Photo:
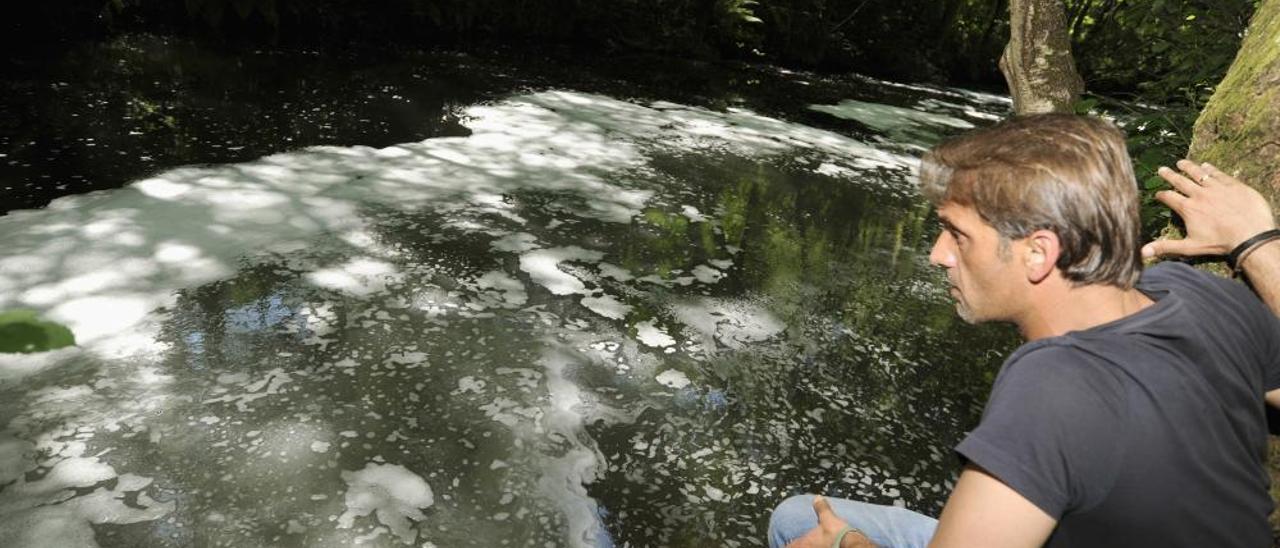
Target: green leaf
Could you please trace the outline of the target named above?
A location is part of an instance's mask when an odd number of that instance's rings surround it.
[[[1078,114],[1086,114],[1093,110],[1099,103],[1098,98],[1089,97],[1087,98],[1083,98],[1074,104],[1074,111]]]
[[[1159,148],[1151,148],[1144,151],[1139,155],[1138,162],[1145,167],[1153,169],[1161,164],[1167,156],[1165,151]]]
[[[53,322],[41,321],[35,311],[21,309],[0,313],[0,353],[28,353],[48,351],[75,345],[74,334],[66,327]]]

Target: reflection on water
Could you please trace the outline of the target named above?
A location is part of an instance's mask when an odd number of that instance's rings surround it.
[[[316,148],[243,164],[174,170],[105,196],[70,199],[50,210],[0,218],[0,233],[15,244],[0,257],[0,304],[34,307],[92,333],[84,347],[30,362],[0,361],[0,538],[45,534],[67,546],[500,546],[759,546],[769,508],[791,493],[820,491],[937,512],[955,473],[949,449],[975,421],[999,356],[1013,341],[1009,330],[962,325],[925,256],[936,222],[911,189],[911,144],[828,120],[843,135],[735,108],[719,112],[664,102],[628,103],[593,94],[558,92],[521,96],[465,111],[469,134],[385,148]],[[998,102],[910,89],[953,106],[935,106],[948,116],[1000,112]],[[109,314],[126,303],[144,313]]]

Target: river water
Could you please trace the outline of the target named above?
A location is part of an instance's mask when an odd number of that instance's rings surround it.
[[[822,492],[937,513],[957,471],[950,448],[976,421],[993,372],[1015,339],[1008,328],[960,323],[927,253],[937,222],[913,188],[915,157],[931,142],[1005,116],[1007,100],[976,92],[750,67],[572,65],[424,54],[331,60],[304,51],[232,56],[152,37],[129,37],[83,51],[68,66],[6,84],[20,120],[0,132],[6,160],[0,242],[0,310],[30,308],[73,329],[79,346],[42,354],[0,356],[0,537],[19,546],[762,546],[768,511],[788,494]],[[53,109],[68,119],[29,129]]]

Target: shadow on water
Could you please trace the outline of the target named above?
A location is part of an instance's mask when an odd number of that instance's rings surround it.
[[[317,145],[361,145],[377,147],[435,137],[467,135],[462,107],[520,92],[565,88],[647,100],[662,99],[720,110],[741,107],[862,138],[874,137],[874,127],[807,110],[805,105],[837,102],[850,96],[908,107],[917,106],[922,92],[946,99],[947,90],[916,86],[894,87],[859,77],[792,73],[771,67],[643,57],[596,59],[523,51],[483,52],[347,51],[339,53],[298,50],[228,51],[186,40],[149,35],[131,34],[70,47],[59,57],[17,55],[13,75],[0,84],[0,140],[0,213],[43,206],[56,197],[118,187],[157,171],[183,165],[246,161],[265,155]],[[963,109],[953,102],[932,105]]]
[[[620,542],[635,545],[702,546],[709,542],[762,543],[765,518],[774,505],[790,494],[817,492],[906,506],[937,515],[954,475],[954,460],[949,449],[975,423],[995,364],[1016,339],[1007,328],[966,326],[958,320],[923,256],[937,231],[927,209],[916,203],[898,201],[825,178],[731,158],[717,162],[688,158],[654,162],[679,180],[706,189],[704,210],[716,211],[723,221],[725,242],[742,249],[728,280],[713,287],[711,295],[744,298],[773,314],[786,326],[783,337],[744,344],[727,337],[716,340],[716,351],[699,360],[672,359],[694,382],[673,394],[657,394],[635,422],[590,429],[610,463],[608,474],[590,490],[610,512],[610,530]],[[619,245],[643,257],[677,246],[697,255],[687,244],[703,239],[695,227],[678,227],[665,235],[638,235]]]
[[[743,103],[770,104],[776,97],[727,101],[717,110],[615,100],[603,95],[550,91],[459,110],[466,132],[447,123],[419,128],[428,141],[385,147],[316,147],[240,164],[175,168],[115,192],[67,198],[47,210],[16,212],[0,220],[8,247],[0,260],[0,306],[23,305],[69,320],[91,348],[0,381],[0,448],[20,447],[22,471],[0,478],[0,532],[39,502],[82,522],[103,546],[333,546],[432,543],[438,546],[497,545],[511,538],[538,545],[761,545],[768,509],[791,493],[823,491],[936,512],[956,469],[948,449],[974,423],[1000,354],[1014,342],[1011,331],[961,324],[925,255],[937,223],[909,188],[911,144],[877,138],[872,118],[846,119],[788,106],[804,126],[743,111]],[[52,504],[38,491],[62,461],[99,470]],[[876,94],[909,107],[938,93],[884,86]],[[357,127],[363,111],[336,109],[305,124]],[[118,490],[130,511],[84,499],[94,489]],[[119,340],[129,352],[115,355],[92,345]],[[320,103],[295,98],[303,112],[327,112]],[[282,135],[267,127],[260,138],[268,150]],[[430,485],[406,495],[386,485]],[[105,519],[100,508],[113,508],[130,519]]]

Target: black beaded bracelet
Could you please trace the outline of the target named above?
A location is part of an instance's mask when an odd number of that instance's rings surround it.
[[[1262,244],[1272,240],[1280,238],[1280,229],[1272,229],[1260,233],[1248,239],[1237,246],[1231,251],[1227,257],[1227,263],[1232,272],[1238,273],[1242,268],[1238,261],[1252,249]]]

